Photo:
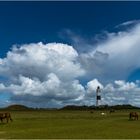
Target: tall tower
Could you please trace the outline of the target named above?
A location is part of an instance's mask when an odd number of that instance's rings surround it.
[[[96,90],[96,105],[98,108],[99,103],[99,100],[101,100],[101,96],[98,94],[102,91],[101,90],[99,85]]]

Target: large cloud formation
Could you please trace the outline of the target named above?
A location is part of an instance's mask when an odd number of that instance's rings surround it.
[[[7,53],[7,57],[3,59],[0,59],[0,75],[9,78],[8,83],[4,84],[2,82],[0,87],[1,91],[5,90],[13,94],[11,99],[16,101],[20,100],[24,102],[28,101],[32,102],[36,102],[38,99],[38,102],[49,104],[53,101],[60,102],[66,101],[65,102],[72,100],[72,99],[76,101],[80,99],[84,96],[84,88],[76,78],[85,75],[85,70],[81,66],[81,65],[77,60],[78,54],[76,50],[71,46],[65,44],[55,43],[46,44],[40,43],[36,44],[28,44],[20,46],[14,46],[12,50]]]
[[[21,45],[15,45],[7,54],[6,58],[0,58],[0,77],[6,80],[1,80],[0,87],[0,95],[9,94],[9,99],[4,104],[20,103],[36,107],[61,107],[68,104],[87,105],[91,105],[95,104],[95,98],[96,90],[97,86],[101,86],[102,96],[101,104],[130,104],[140,106],[139,100],[140,94],[140,83],[138,78],[137,81],[129,82],[126,81],[127,77],[134,71],[140,68],[140,63],[136,60],[140,59],[139,51],[140,37],[140,25],[138,22],[132,29],[132,27],[128,30],[115,33],[107,33],[107,39],[103,41],[101,39],[100,43],[94,45],[92,50],[85,53],[79,52],[72,46],[66,44],[60,43],[53,43],[43,44],[42,42],[38,43],[27,44]],[[131,23],[133,22],[127,22],[127,25]],[[125,23],[120,26],[126,25]],[[88,78],[89,81],[85,82]]]
[[[134,24],[132,28],[132,26],[123,31],[121,31],[110,33],[106,33],[107,38],[106,39],[102,41],[102,40],[97,44],[95,45],[93,50],[87,53],[84,53],[80,54],[81,58],[81,62],[84,66],[85,68],[88,72],[90,76],[93,75],[98,78],[102,78],[102,80],[107,79],[109,79],[104,81],[108,81],[107,82],[111,80],[113,81],[117,79],[117,80],[122,79],[127,79],[131,72],[132,74],[134,70],[135,70],[140,68],[140,64],[138,61],[140,58],[139,51],[140,53],[140,46],[139,48],[140,42],[140,23],[135,21],[131,21],[121,24],[122,27],[131,23],[131,25]]]

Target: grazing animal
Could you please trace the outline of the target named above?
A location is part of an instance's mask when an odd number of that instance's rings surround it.
[[[95,113],[92,111],[90,111],[90,113]]]
[[[136,112],[130,112],[129,115],[129,120],[138,120],[138,113]]]
[[[11,117],[11,114],[8,112],[4,113],[0,113],[0,119],[2,123],[4,119],[5,119],[8,124],[9,120],[12,121],[13,121]]]
[[[113,109],[112,109],[108,112],[113,113],[116,111]]]
[[[106,113],[102,112],[101,113],[102,116],[106,115]]]

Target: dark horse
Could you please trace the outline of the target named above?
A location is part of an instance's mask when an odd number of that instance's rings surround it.
[[[113,109],[112,109],[108,112],[113,113],[116,111]]]
[[[11,114],[8,112],[4,113],[0,113],[0,119],[2,123],[5,118],[7,123],[10,121],[8,120],[12,121]]]
[[[129,115],[129,120],[138,120],[138,113],[136,112],[130,112]]]

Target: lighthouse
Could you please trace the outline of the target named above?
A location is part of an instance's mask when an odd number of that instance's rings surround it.
[[[99,101],[101,100],[101,96],[98,94],[101,93],[101,90],[99,85],[96,90],[96,107],[100,106],[99,105]]]

